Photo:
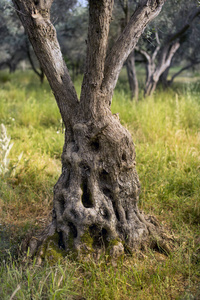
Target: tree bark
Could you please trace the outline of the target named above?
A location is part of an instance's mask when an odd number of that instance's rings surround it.
[[[46,243],[56,235],[56,244],[67,252],[72,251],[78,253],[98,253],[103,249],[109,249],[109,253],[115,257],[121,255],[125,248],[134,249],[148,240],[149,234],[153,225],[147,222],[139,211],[137,205],[140,189],[140,185],[135,166],[135,154],[134,145],[130,134],[120,123],[119,119],[111,114],[110,107],[112,95],[120,70],[128,56],[133,49],[140,35],[149,21],[159,13],[164,1],[146,1],[138,7],[124,31],[108,55],[106,57],[109,26],[112,14],[113,0],[101,1],[89,0],[89,18],[88,45],[86,63],[86,69],[83,81],[80,101],[77,96],[66,66],[63,60],[57,40],[55,30],[50,21],[49,12],[52,1],[42,1],[22,0],[13,0],[21,20],[27,32],[34,49],[54,93],[65,127],[65,142],[62,157],[62,173],[54,189],[53,216],[51,224],[43,234],[30,242],[30,253],[34,254],[37,250],[43,258],[47,247]]]

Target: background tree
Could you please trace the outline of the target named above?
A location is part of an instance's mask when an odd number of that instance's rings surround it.
[[[54,238],[59,246],[67,251],[75,250],[79,253],[93,252],[98,253],[99,249],[110,247],[110,254],[117,256],[123,253],[124,247],[132,250],[148,241],[150,232],[154,231],[154,225],[146,220],[144,216],[139,211],[137,205],[140,188],[139,180],[135,167],[135,151],[131,136],[128,132],[120,123],[119,119],[112,115],[110,108],[113,92],[121,69],[127,58],[134,48],[147,23],[157,16],[164,4],[164,0],[151,0],[141,1],[139,5],[131,17],[123,32],[107,54],[107,48],[109,28],[112,16],[113,0],[89,0],[89,19],[86,64],[80,99],[78,98],[61,53],[54,28],[50,20],[50,8],[53,1],[13,0],[14,5],[30,39],[31,43],[54,93],[65,127],[65,142],[62,157],[62,173],[54,189],[54,205],[52,222],[44,234],[36,239],[32,239],[30,245],[32,255],[41,244]],[[41,255],[45,255],[43,246]]]
[[[23,27],[12,6],[12,2],[9,0],[0,0],[0,35],[1,39],[0,52],[0,69],[9,68],[10,72],[14,72],[18,66],[22,61],[27,61],[32,69],[39,78],[42,83],[44,78],[44,73],[34,53],[31,45],[26,35]],[[70,9],[76,6],[77,2],[76,0],[67,0],[61,1],[59,0],[52,4],[52,12],[57,17],[52,20],[59,30],[65,20],[70,14]]]
[[[131,93],[131,98],[132,100],[135,99],[135,101],[138,101],[138,97],[139,89],[137,77],[136,73],[135,60],[135,55],[133,50],[129,55],[125,63],[126,67],[128,80]],[[134,8],[136,4],[137,3],[132,3],[132,1],[126,0],[119,0],[119,5],[121,8],[124,14],[124,16],[121,20],[121,31],[123,32],[124,29],[128,23],[130,18],[131,12]]]
[[[138,1],[123,0],[116,0],[115,2],[113,14],[113,20],[111,24],[110,33],[111,31],[110,37],[110,41],[109,42],[111,47],[120,34],[121,34],[128,23],[131,15],[135,9],[138,3]],[[132,51],[128,57],[125,63],[125,65],[127,72],[127,76],[130,90],[131,94],[131,99],[137,101],[138,99],[138,80],[137,80],[135,64],[134,51]]]
[[[56,26],[59,43],[65,60],[67,63],[69,70],[72,74],[73,81],[78,74],[83,74],[84,70],[86,50],[87,39],[88,17],[88,12],[86,7],[77,6],[73,8],[75,9],[71,9],[66,18]]]
[[[152,35],[146,38],[144,37],[136,49],[144,58],[146,62],[146,76],[145,89],[144,91],[145,95],[149,95],[153,93],[160,79],[162,74],[171,67],[172,60],[174,56],[177,52],[179,48],[183,46],[186,40],[191,33],[192,32],[191,27],[196,25],[195,21],[200,14],[200,10],[197,5],[197,1],[191,1],[183,5],[182,1],[176,1],[177,7],[175,14],[174,11],[174,7],[170,1],[168,1],[164,10],[157,21],[152,25],[153,29],[149,28],[149,31],[152,32]],[[165,76],[168,75],[166,71]],[[193,47],[195,43],[193,41]],[[183,56],[180,58],[183,59]]]
[[[190,27],[186,32],[184,41],[179,48],[175,56],[174,56],[170,65],[166,70],[161,76],[160,78],[160,82],[163,86],[165,88],[173,84],[175,78],[180,75],[184,71],[192,69],[194,71],[197,67],[200,62],[200,56],[199,52],[200,42],[200,28],[199,23],[197,20],[194,25],[195,26],[190,26]],[[172,73],[171,77],[169,79],[168,77],[170,70],[172,67],[176,67],[177,71]]]
[[[3,0],[0,3],[0,35],[1,39],[0,52],[0,69],[8,67],[10,72],[14,72],[17,66],[24,56],[24,52],[23,48],[24,44],[24,40],[23,36],[24,30],[21,25],[15,13],[10,6],[9,1]]]

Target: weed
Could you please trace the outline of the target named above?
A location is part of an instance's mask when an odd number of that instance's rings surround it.
[[[4,124],[1,124],[0,129],[1,127],[0,144],[0,175],[4,175],[8,172],[9,168],[9,161],[8,156],[13,145],[14,144],[10,142],[11,138],[7,136],[7,132],[5,127]]]

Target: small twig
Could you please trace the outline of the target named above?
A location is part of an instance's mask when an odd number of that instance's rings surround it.
[[[60,285],[63,280],[63,275],[62,275],[58,282],[58,287],[60,287]]]
[[[21,287],[22,286],[18,285],[14,292],[12,294],[10,298],[10,300],[12,300],[16,294],[21,288]]]
[[[13,9],[19,13],[25,16],[27,16],[27,15],[18,10],[13,6],[12,5],[8,5],[8,8],[9,6],[12,10]]]

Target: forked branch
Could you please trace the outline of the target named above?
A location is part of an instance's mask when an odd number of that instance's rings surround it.
[[[154,18],[158,15],[163,5],[166,0],[147,0],[142,2],[136,10],[131,17],[129,22],[120,36],[112,48],[110,52],[107,57],[105,65],[104,80],[102,86],[104,93],[112,94],[118,78],[121,69],[128,56],[132,52],[136,45],[138,40],[145,28],[148,23]]]

